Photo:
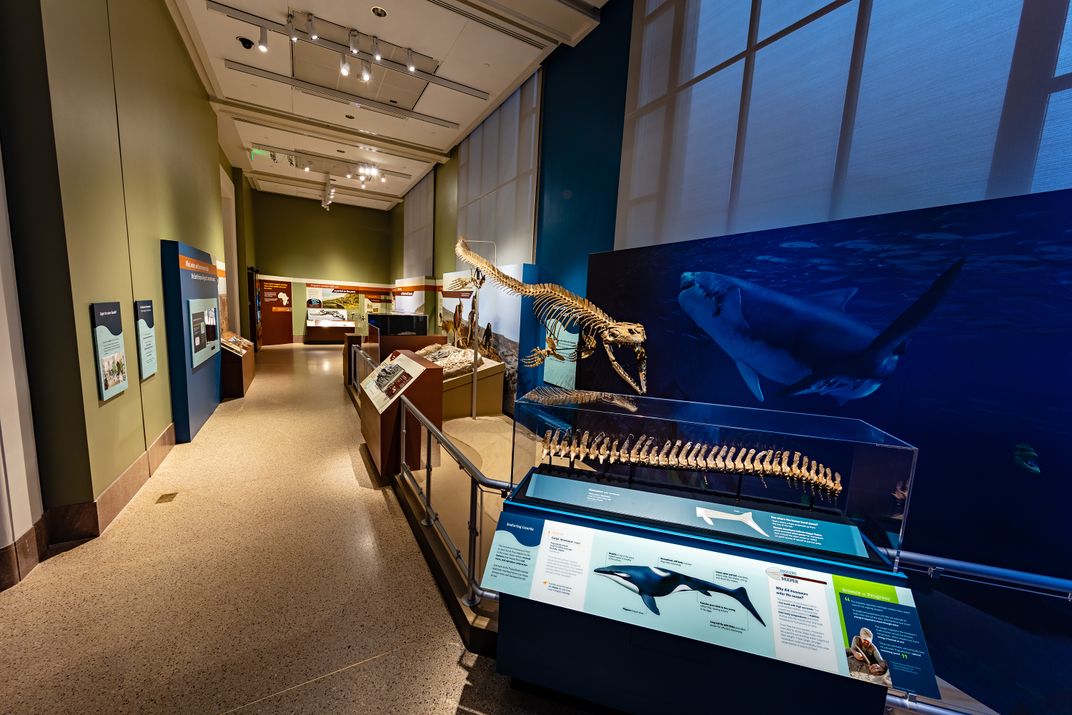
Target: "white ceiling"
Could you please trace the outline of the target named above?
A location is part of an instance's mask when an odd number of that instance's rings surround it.
[[[255,189],[321,200],[327,182],[336,187],[335,202],[386,210],[394,205],[530,75],[559,43],[576,44],[598,24],[598,10],[608,0],[225,0],[166,0],[218,115],[220,144],[232,165],[244,169]],[[379,167],[387,182],[376,179],[363,188],[356,178],[347,180],[343,174],[357,161]],[[349,46],[349,29],[357,29],[359,56],[346,55],[352,70],[347,78],[340,74],[340,52]],[[293,14],[300,41],[291,44],[285,29],[288,12]],[[307,14],[314,13],[319,41],[311,42],[305,32]],[[261,25],[269,28],[267,54],[256,49]],[[383,61],[377,64],[371,57],[373,35],[379,38]],[[417,73],[406,72],[406,50],[412,48]],[[369,63],[371,81],[361,81],[362,57]],[[237,37],[251,38],[255,46],[244,50]],[[371,11],[376,5],[388,12],[382,19]]]

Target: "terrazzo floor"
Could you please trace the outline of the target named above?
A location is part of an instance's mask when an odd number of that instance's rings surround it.
[[[0,594],[0,711],[4,713],[302,713],[579,713],[576,704],[516,690],[494,671],[494,661],[466,653],[391,490],[374,484],[361,457],[358,419],[341,386],[341,350],[337,347],[277,346],[258,353],[257,376],[246,398],[222,403],[191,444],[176,446],[157,472],[101,537],[47,559],[20,584]],[[170,503],[156,503],[161,494],[178,493]]]

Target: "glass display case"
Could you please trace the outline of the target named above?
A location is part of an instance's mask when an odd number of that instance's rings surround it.
[[[428,335],[427,316],[422,314],[379,313],[381,314],[369,314],[368,319],[369,323],[377,327],[382,335]]]
[[[854,419],[599,393],[599,398],[584,404],[545,404],[526,397],[515,402],[512,479],[518,484],[513,501],[614,519],[793,554],[802,554],[896,571],[910,499],[917,452],[914,447],[862,421]]]

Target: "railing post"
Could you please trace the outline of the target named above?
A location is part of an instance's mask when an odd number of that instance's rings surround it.
[[[477,519],[478,515],[477,502],[479,490],[476,480],[471,478],[470,486],[469,525],[467,571],[467,580],[468,594],[465,601],[471,608],[481,601],[476,586],[475,568],[477,539],[479,531]]]
[[[406,464],[406,417],[408,410],[405,402],[400,402],[401,408],[399,411],[401,421],[400,432],[400,475],[401,475]]]
[[[425,499],[425,517],[422,523],[427,526],[431,526],[434,518],[434,513],[431,502],[432,482],[432,432],[425,430],[427,435],[426,448],[426,476]]]

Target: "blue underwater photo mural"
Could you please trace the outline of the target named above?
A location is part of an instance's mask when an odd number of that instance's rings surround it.
[[[1066,552],[1072,532],[1066,513],[1072,458],[1072,191],[1060,191],[596,254],[589,259],[588,298],[619,320],[641,322],[647,330],[647,379],[649,396],[860,418],[920,448],[907,529],[906,549],[1057,575],[1067,571]],[[629,392],[602,355],[578,364],[578,388]]]

